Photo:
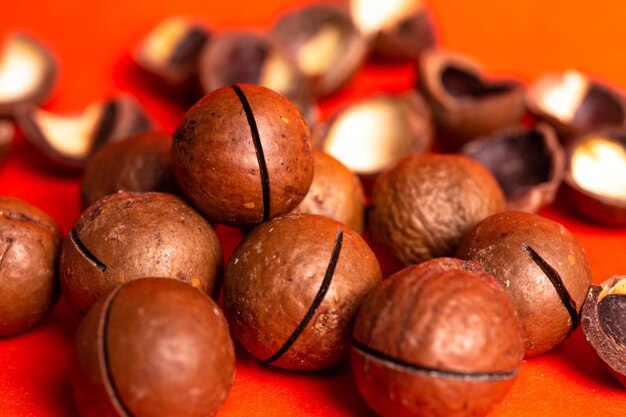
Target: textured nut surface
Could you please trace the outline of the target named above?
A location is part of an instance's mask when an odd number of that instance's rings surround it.
[[[282,96],[264,87],[248,85],[221,88],[206,96],[190,109],[174,135],[174,143],[172,149],[172,164],[175,175],[184,194],[211,221],[239,226],[249,226],[290,211],[304,198],[313,178],[313,160],[310,149],[308,128],[297,108]]]
[[[324,152],[313,150],[314,172],[313,181],[307,194],[300,204],[292,211],[296,213],[307,213],[325,216],[343,223],[358,233],[362,233],[364,228],[365,214],[365,196],[363,187],[358,176],[351,171],[337,160]]]
[[[419,262],[435,257],[452,255],[465,233],[477,223],[492,214],[504,210],[505,204],[503,193],[495,180],[488,171],[478,163],[466,157],[451,155],[439,155],[426,153],[411,156],[404,159],[394,168],[380,176],[375,183],[372,196],[372,205],[369,218],[369,230],[374,241],[389,247],[400,260],[407,264]]]
[[[370,405],[383,416],[449,416],[484,415],[499,401],[512,384],[523,356],[524,349],[522,327],[511,302],[495,278],[475,264],[454,259],[438,258],[405,269],[393,275],[371,292],[362,306],[355,324],[351,359],[357,385]]]
[[[188,283],[208,294],[217,294],[223,265],[221,245],[211,225],[180,198],[164,193],[140,193],[120,192],[102,198],[83,212],[62,246],[59,270],[64,297],[75,311],[84,314],[94,302],[113,287],[136,278],[150,276],[174,278]]]
[[[305,214],[289,214],[260,225],[247,236],[233,254],[226,269],[223,296],[224,311],[233,333],[248,351],[258,358],[279,367],[290,369],[309,370],[325,368],[339,363],[348,354],[351,326],[358,308],[365,296],[381,279],[381,271],[375,256],[361,237],[340,223],[320,216]]]
[[[560,224],[540,216],[521,212],[504,212],[492,216],[477,225],[466,235],[457,252],[458,257],[479,263],[499,280],[514,303],[524,326],[527,357],[538,355],[551,349],[564,340],[579,323],[579,314],[591,283],[591,272],[584,250],[573,235]]]
[[[72,392],[78,410],[83,417],[110,416],[173,416],[194,417],[213,415],[225,398],[232,382],[235,368],[234,348],[228,332],[228,326],[216,303],[192,287],[172,279],[148,278],[133,281],[112,291],[95,304],[81,323],[75,340],[76,346],[70,373]]]
[[[34,206],[20,199],[11,197],[0,197],[0,336],[12,335],[29,329],[41,322],[53,307],[59,295],[56,267],[62,236],[57,224],[50,216]]]
[[[166,133],[154,131],[134,135],[122,140],[109,144],[96,153],[87,166],[84,173],[80,191],[82,206],[87,207],[103,196],[114,193],[120,190],[126,191],[145,192],[155,191],[160,192],[174,192],[178,189],[171,168],[170,155],[172,140]]]

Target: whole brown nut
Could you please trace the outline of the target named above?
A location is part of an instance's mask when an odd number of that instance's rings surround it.
[[[307,194],[300,204],[292,211],[296,213],[307,213],[325,216],[343,223],[358,233],[363,234],[365,215],[365,194],[359,177],[333,157],[321,151],[313,150],[314,172],[313,181]]]
[[[80,325],[75,340],[76,349],[72,360],[70,379],[73,397],[80,415],[84,417],[117,416],[153,417],[160,416],[200,417],[214,415],[226,396],[233,379],[235,367],[234,349],[224,317],[215,302],[190,286],[170,279],[149,278],[135,280],[113,290],[94,305]]]
[[[127,191],[146,192],[153,191],[173,193],[177,191],[177,185],[171,169],[170,157],[172,141],[171,136],[163,132],[152,131],[131,136],[119,141],[108,144],[94,155],[86,167],[81,186],[80,195],[83,208],[87,207],[103,196],[114,193],[120,190]]]
[[[582,329],[587,341],[610,372],[626,388],[626,276],[615,276],[598,285],[592,285],[590,289],[582,309]]]
[[[41,322],[52,309],[58,297],[59,292],[56,269],[62,235],[56,223],[50,216],[34,206],[20,199],[12,197],[0,197],[0,337],[19,333],[29,329]]]
[[[172,149],[172,165],[175,176],[183,193],[210,221],[241,227],[254,225],[290,211],[297,206],[306,194],[313,178],[313,160],[309,144],[310,132],[300,112],[284,97],[264,87],[252,85],[236,85],[216,90],[203,98],[190,109],[175,133]]]
[[[481,416],[487,414],[512,386],[523,356],[524,348],[522,327],[513,305],[495,278],[475,264],[453,259],[439,258],[406,268],[393,275],[373,290],[362,305],[355,324],[351,354],[351,362],[357,386],[368,403],[383,417],[414,417]]]
[[[466,232],[477,223],[490,215],[505,210],[504,194],[491,174],[477,162],[461,155],[442,155],[425,153],[410,156],[399,162],[397,166],[378,177],[374,185],[368,227],[373,241],[390,248],[397,258],[406,264],[417,263],[431,258],[452,255]]]
[[[381,281],[381,271],[375,256],[360,235],[336,221],[320,216],[308,214],[289,214],[260,225],[245,238],[232,255],[225,272],[223,296],[223,306],[233,334],[250,353],[265,362],[278,367],[295,370],[316,370],[336,365],[348,354],[352,324],[361,303],[369,291]]]
[[[130,280],[148,276],[174,278],[188,283],[208,294],[217,296],[223,267],[222,252],[217,236],[210,224],[180,198],[166,193],[141,193],[120,192],[104,197],[85,210],[71,230],[62,247],[59,268],[63,295],[73,309],[84,315],[96,300],[111,289]]]
[[[457,257],[478,262],[499,280],[514,303],[524,327],[526,346],[526,357],[536,356],[551,349],[564,340],[578,325],[580,312],[591,282],[591,272],[584,250],[574,236],[563,225],[537,215],[521,212],[503,212],[489,217],[469,231],[458,248]]]

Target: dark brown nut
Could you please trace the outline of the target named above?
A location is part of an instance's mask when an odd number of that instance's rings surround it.
[[[4,160],[10,149],[11,149],[14,137],[15,131],[14,127],[12,123],[8,121],[0,119],[0,161]]]
[[[62,235],[55,221],[48,215],[34,206],[20,199],[11,197],[0,197],[0,337],[23,332],[40,323],[52,309],[59,295],[58,282],[56,272],[57,262]]]
[[[420,60],[420,71],[419,88],[430,105],[437,130],[438,145],[444,150],[456,150],[465,143],[480,136],[487,135],[506,127],[518,124],[524,112],[524,89],[521,83],[511,80],[499,80],[493,81],[485,79],[479,64],[469,57],[453,52],[440,49],[432,49],[423,53]]]
[[[307,213],[325,216],[343,223],[353,230],[361,234],[363,233],[365,217],[365,194],[359,177],[334,158],[322,151],[313,151],[314,167],[313,181],[306,196],[302,201],[292,212],[297,213]]]
[[[289,214],[260,225],[247,236],[233,254],[226,269],[223,294],[223,306],[233,334],[250,353],[265,362],[278,367],[295,370],[312,370],[326,368],[337,364],[348,355],[352,324],[361,303],[369,291],[381,281],[380,267],[372,251],[360,236],[340,223],[321,216],[306,214]]]
[[[401,159],[411,154],[428,150],[433,142],[433,128],[429,110],[423,99],[415,91],[398,95],[378,95],[357,101],[340,110],[324,125],[317,128],[314,133],[314,141],[316,145],[341,162],[354,172],[366,177],[372,177],[383,171],[392,167]]]
[[[283,15],[273,28],[271,34],[281,46],[290,51],[299,70],[308,79],[314,97],[326,96],[336,91],[347,83],[359,69],[365,59],[367,50],[365,41],[352,22],[347,12],[341,6],[325,4],[314,4]]]
[[[63,295],[73,309],[83,315],[100,297],[111,289],[130,280],[148,276],[172,278],[184,281],[210,295],[217,296],[223,267],[222,250],[216,234],[210,224],[180,198],[166,193],[141,193],[120,192],[104,197],[85,210],[71,230],[62,247],[59,268]]]
[[[582,310],[582,329],[587,341],[610,372],[622,385],[626,386],[626,276],[615,276],[601,284],[591,286]]]
[[[373,290],[362,305],[355,324],[351,354],[351,363],[357,385],[361,393],[373,409],[383,417],[414,417],[484,416],[503,398],[515,380],[524,352],[523,331],[514,307],[495,278],[474,264],[452,259],[433,259],[397,272]]]
[[[53,55],[45,45],[29,35],[22,33],[13,33],[6,37],[4,43],[0,48],[0,117],[13,115],[17,107],[25,103],[40,104],[48,98],[55,85],[57,76],[57,62]]]
[[[490,173],[478,163],[466,157],[457,155],[441,155],[426,153],[411,156],[404,159],[394,168],[378,177],[374,184],[368,225],[371,238],[374,242],[389,247],[398,259],[408,265],[432,258],[452,255],[463,237],[474,225],[490,215],[505,210],[504,196],[496,181]]]
[[[81,171],[93,154],[99,149],[108,143],[131,135],[139,132],[154,129],[153,123],[133,97],[124,93],[104,101],[91,103],[82,113],[75,115],[57,115],[31,105],[20,106],[16,111],[16,120],[25,137],[46,159],[53,167],[71,172]]]
[[[299,71],[294,58],[286,49],[267,36],[251,32],[228,32],[221,35],[215,36],[204,49],[200,58],[199,67],[199,77],[203,91],[208,94],[219,88],[236,84],[254,84],[264,86],[285,96],[299,108],[309,123],[317,120],[317,110],[306,77]]]
[[[566,339],[579,323],[580,311],[591,282],[591,272],[584,250],[573,235],[560,224],[537,215],[521,212],[504,212],[489,217],[474,227],[464,238],[457,252],[457,257],[478,262],[499,280],[512,300],[523,323],[526,343],[526,357],[536,356],[551,349]]]
[[[541,208],[553,202],[563,178],[564,172],[564,161],[563,150],[553,129],[548,124],[540,123],[532,128],[507,128],[468,143],[459,152],[479,162],[492,173],[502,188],[506,196],[508,209],[535,213]]]
[[[73,397],[79,414],[83,417],[120,416],[151,417],[164,416],[201,417],[214,415],[226,397],[232,383],[235,369],[234,347],[223,315],[215,302],[190,286],[174,280],[155,278],[135,280],[115,289],[93,306],[80,325],[75,340],[76,347],[72,360],[70,378]]]
[[[199,57],[203,48],[209,39],[209,33],[206,27],[200,22],[187,17],[176,16],[165,19],[152,29],[134,50],[131,55],[135,62],[146,71],[161,79],[167,86],[182,89],[190,87],[197,78]]]
[[[172,141],[171,136],[163,132],[154,131],[137,134],[107,145],[96,153],[87,165],[82,181],[80,193],[83,208],[87,207],[105,195],[112,194],[120,190],[126,191],[145,192],[154,191],[176,193],[177,189],[176,181],[173,175],[170,156]]]
[[[560,73],[544,75],[532,84],[527,91],[525,99],[527,107],[534,115],[552,125],[563,140],[567,141],[573,136],[612,126],[624,126],[626,119],[626,104],[624,94],[613,87],[598,82],[575,70],[570,70]]]
[[[385,58],[402,58],[417,59],[423,51],[435,45],[436,39],[431,19],[422,0],[379,1],[365,0],[350,0],[350,13],[355,24],[359,29],[370,41],[373,54],[378,57]]]
[[[284,97],[264,87],[251,85],[236,85],[222,88],[204,97],[189,110],[174,135],[174,143],[172,149],[172,165],[175,176],[183,193],[210,221],[241,227],[254,225],[294,209],[306,195],[313,178],[313,160],[310,148],[310,132],[298,109]]]
[[[626,129],[614,129],[592,132],[572,140],[566,146],[566,165],[563,191],[566,199],[572,207],[585,217],[600,224],[617,227],[626,227]]]

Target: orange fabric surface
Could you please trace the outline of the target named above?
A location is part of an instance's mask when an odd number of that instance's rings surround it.
[[[186,108],[179,102],[153,89],[130,60],[128,51],[146,32],[163,18],[177,13],[201,17],[216,31],[238,28],[266,29],[279,13],[304,2],[300,0],[163,1],[159,0],[60,1],[12,0],[3,3],[0,13],[0,36],[17,29],[39,36],[55,53],[61,66],[59,82],[45,108],[59,112],[83,109],[86,104],[121,90],[135,94],[163,130],[173,131]],[[626,85],[626,30],[622,29],[626,16],[626,3],[609,0],[569,1],[430,0],[429,4],[441,44],[475,57],[484,63],[487,73],[516,76],[528,83],[544,72],[576,68],[612,83]],[[491,417],[548,416],[623,416],[626,412],[626,391],[608,374],[587,345],[579,328],[567,341],[548,354],[524,362],[515,385]],[[67,377],[73,334],[78,322],[62,300],[47,321],[32,331],[13,338],[0,339],[0,417],[75,417]],[[316,373],[285,372],[263,365],[239,348],[237,371],[232,390],[218,415],[222,417],[279,416],[375,416],[360,397],[347,366]],[[50,212],[66,233],[79,216],[79,179],[50,174],[29,157],[30,149],[19,136],[7,160],[0,165],[0,194],[18,196]],[[569,227],[586,249],[596,284],[615,274],[626,274],[626,230],[613,230],[588,224],[562,205],[551,206],[540,213]],[[346,101],[378,91],[397,91],[407,88],[416,80],[411,63],[387,64],[369,63],[345,89],[320,103],[323,118]],[[228,257],[239,239],[239,233],[224,227],[217,227]],[[384,262],[387,273],[394,267],[392,262]]]

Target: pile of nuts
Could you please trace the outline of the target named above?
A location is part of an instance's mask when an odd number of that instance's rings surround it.
[[[317,4],[283,15],[268,36],[241,32],[213,34],[197,20],[174,17],[162,22],[132,52],[137,65],[180,95],[204,95],[188,111],[172,136],[154,130],[154,123],[131,96],[123,95],[96,102],[77,116],[57,116],[37,107],[50,93],[56,76],[56,59],[39,41],[17,33],[4,44],[0,77],[13,77],[11,63],[29,58],[30,78],[0,93],[0,116],[12,116],[29,142],[54,169],[83,174],[80,198],[84,211],[64,240],[52,218],[23,200],[0,196],[0,336],[18,335],[43,321],[61,294],[82,321],[77,333],[70,377],[74,401],[81,416],[213,415],[226,397],[236,371],[232,336],[257,360],[285,369],[313,371],[334,366],[350,358],[356,384],[368,404],[382,416],[479,416],[487,414],[511,388],[523,359],[542,354],[563,342],[581,322],[587,340],[617,379],[626,385],[626,278],[617,276],[594,286],[584,249],[564,226],[534,213],[557,198],[568,198],[584,216],[607,225],[626,226],[626,129],[626,98],[617,90],[574,71],[544,76],[528,89],[515,80],[489,80],[471,58],[437,47],[429,15],[421,1],[351,0],[348,8]],[[401,94],[379,94],[350,104],[322,123],[318,121],[314,101],[343,87],[370,54],[382,59],[415,60],[419,73],[418,86]],[[245,235],[225,266],[214,223],[240,228]],[[369,240],[407,266],[385,278]],[[0,158],[6,153],[14,130],[12,123],[0,120]],[[602,180],[618,171],[618,181]]]

